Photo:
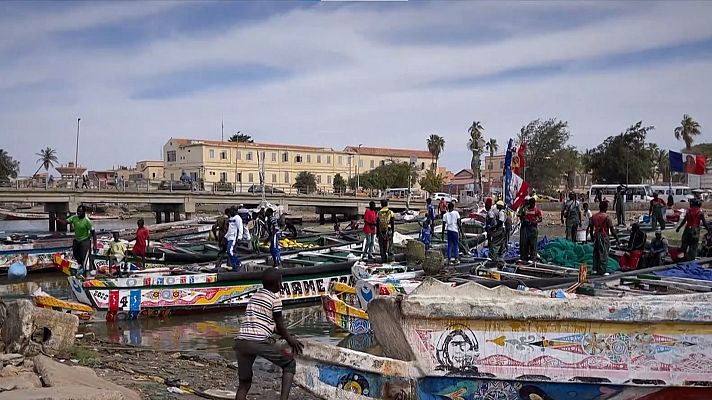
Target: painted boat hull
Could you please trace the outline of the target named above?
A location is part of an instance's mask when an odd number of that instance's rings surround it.
[[[92,279],[83,281],[75,277],[68,277],[72,292],[79,302],[107,312],[107,319],[112,320],[134,319],[145,317],[161,317],[169,315],[239,308],[245,307],[254,292],[261,287],[261,272],[251,272],[203,273],[197,274],[169,275],[162,273],[154,275],[123,278]],[[306,267],[283,268],[283,283],[281,295],[285,305],[308,302],[319,301],[322,294],[326,293],[332,282],[352,283],[350,269],[354,261],[343,262]]]
[[[712,387],[662,387],[580,382],[550,382],[527,379],[509,380],[472,376],[429,376],[418,369],[413,363],[308,341],[302,355],[298,356],[295,380],[304,389],[324,399],[369,400],[379,399],[388,400],[440,400],[447,399],[470,400],[528,400],[532,399],[553,400],[571,399],[584,400],[670,400],[674,399],[705,400],[712,398]]]

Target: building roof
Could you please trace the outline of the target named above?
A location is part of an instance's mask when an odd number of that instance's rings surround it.
[[[202,145],[206,145],[230,147],[253,148],[272,148],[288,150],[320,151],[334,151],[333,148],[326,147],[308,146],[302,145],[257,143],[235,142],[212,140],[190,139],[172,138],[168,140],[181,146]]]
[[[404,158],[409,157],[412,155],[419,158],[432,159],[433,157],[429,151],[425,150],[402,149],[392,148],[367,147],[363,146],[359,147],[357,146],[347,146],[344,150],[344,152],[353,153],[364,155],[376,156],[393,157]]]

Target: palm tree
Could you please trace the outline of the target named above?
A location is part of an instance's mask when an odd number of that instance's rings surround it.
[[[663,181],[669,181],[669,159],[668,152],[654,145],[650,147],[652,151],[651,153],[654,170],[654,177],[656,181],[660,179]]]
[[[494,138],[490,138],[485,145],[485,147],[489,152],[491,158],[493,158],[495,153],[499,150],[499,147],[496,139]]]
[[[228,140],[228,142],[248,143],[252,143],[254,142],[250,135],[240,133],[242,131],[238,131],[237,133],[231,136]]]
[[[427,141],[427,146],[429,151],[432,155],[435,160],[435,170],[437,170],[438,161],[440,155],[444,149],[445,145],[445,141],[444,138],[436,134],[431,134]]]
[[[473,121],[472,125],[467,129],[470,136],[467,144],[468,150],[472,152],[471,167],[474,176],[476,189],[475,192],[479,194],[481,191],[481,174],[480,159],[485,143],[484,144],[483,133],[484,129],[482,126],[480,121]]]
[[[701,128],[700,124],[696,121],[688,114],[684,114],[680,126],[676,127],[674,131],[675,138],[678,140],[683,140],[685,143],[685,150],[689,151],[695,137],[701,134],[700,128]]]
[[[33,175],[33,177],[36,176],[40,169],[44,167],[47,172],[51,166],[53,168],[58,161],[56,150],[49,147],[46,148],[39,151],[41,152],[35,154],[40,158],[36,161],[41,164]],[[45,179],[46,187],[48,183],[48,179]]]

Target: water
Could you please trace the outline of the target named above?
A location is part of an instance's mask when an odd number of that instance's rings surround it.
[[[4,232],[6,234],[30,234],[48,234],[48,220],[27,220],[23,221],[19,220],[0,220],[0,232]],[[136,228],[136,220],[132,219],[126,219],[122,220],[105,220],[91,221],[98,232],[103,231],[121,230],[127,228]]]
[[[238,331],[241,311],[227,311],[228,312],[198,314],[186,316],[172,316],[166,319],[149,319],[108,323],[103,321],[104,315],[100,313],[96,315],[97,322],[80,327],[80,331],[90,331],[95,333],[98,338],[102,338],[118,344],[146,346],[167,351],[202,351],[218,353],[228,358],[235,358],[232,349],[233,339]],[[307,338],[331,344],[336,344],[355,349],[369,347],[374,343],[371,337],[347,338],[348,334],[338,330],[326,319],[320,304],[297,308],[288,308],[284,310],[285,319],[291,333],[303,338]],[[31,293],[38,288],[60,299],[71,299],[68,282],[65,276],[54,273],[32,274],[25,281],[17,283],[8,282],[4,277],[0,280],[0,295],[3,299],[28,298]]]

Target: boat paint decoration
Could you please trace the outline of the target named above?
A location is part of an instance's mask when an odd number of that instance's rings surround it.
[[[0,271],[7,270],[13,263],[18,261],[23,263],[27,268],[29,272],[47,269],[54,269],[54,254],[56,250],[52,250],[47,252],[26,252],[0,255]],[[64,255],[67,254],[67,249],[61,249],[65,251]]]
[[[317,366],[318,372],[318,381],[322,383],[344,391],[368,398],[378,399],[399,400],[408,400],[412,398],[410,394],[411,390],[410,384],[407,379],[402,379],[375,374],[341,366],[321,364]]]
[[[352,306],[342,301],[335,295],[323,295],[321,299],[326,318],[336,326],[349,332],[349,333],[357,335],[371,332],[371,329],[367,313],[359,308]]]

